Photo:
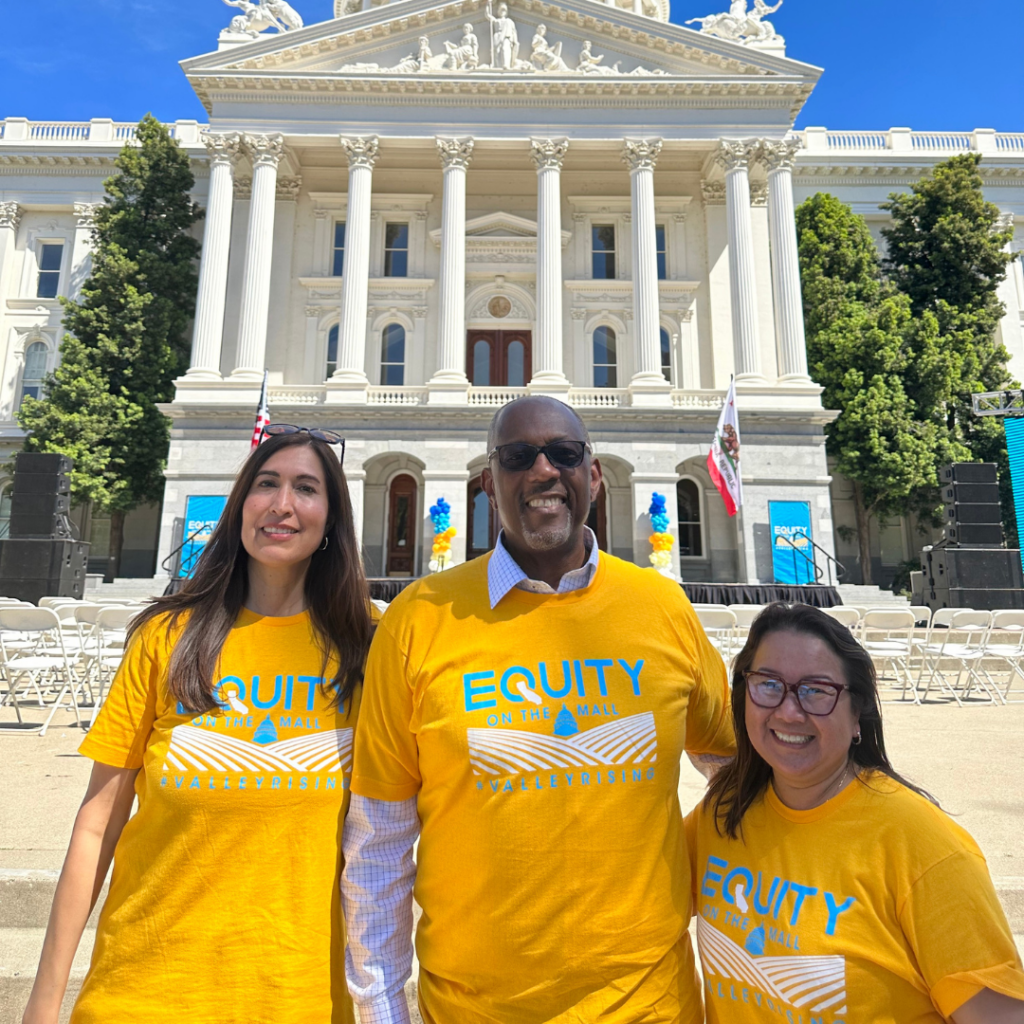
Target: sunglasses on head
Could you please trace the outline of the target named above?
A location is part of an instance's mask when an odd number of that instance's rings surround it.
[[[496,446],[488,454],[488,461],[496,455],[502,469],[512,472],[526,471],[532,468],[539,454],[543,454],[552,467],[559,469],[575,469],[583,462],[585,454],[592,451],[589,444],[581,441],[566,440],[552,442],[544,446],[540,446],[519,442]]]
[[[262,436],[278,436],[305,433],[314,438],[330,445],[341,445],[341,450],[338,462],[343,462],[345,449],[345,439],[339,432],[299,426],[288,424],[277,423],[264,426]]]

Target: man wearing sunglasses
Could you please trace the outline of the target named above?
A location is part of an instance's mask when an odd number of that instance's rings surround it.
[[[573,409],[554,399],[536,396],[517,400],[498,411],[491,425],[483,486],[503,525],[493,553],[407,587],[382,620],[370,652],[355,750],[351,809],[345,825],[343,893],[349,940],[349,983],[364,1024],[402,1024],[409,1020],[402,989],[411,967],[412,886],[423,911],[417,935],[420,1007],[425,1024],[568,1024],[703,1021],[703,1010],[688,934],[691,883],[677,794],[681,753],[728,755],[734,750],[725,671],[677,583],[601,552],[585,521],[602,480],[586,429]],[[419,833],[417,865],[411,851]]]

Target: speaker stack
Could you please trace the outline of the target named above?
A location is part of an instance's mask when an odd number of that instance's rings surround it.
[[[944,510],[944,539],[942,544],[923,549],[921,556],[926,602],[933,610],[944,607],[979,609],[1024,609],[1024,576],[1019,549],[1005,549],[1001,521],[997,473],[995,463],[958,463],[940,469]]]
[[[69,518],[71,458],[58,454],[21,452],[16,454],[9,535],[0,548],[0,595],[36,602],[43,596],[63,596],[81,598],[84,592],[89,544],[74,539]]]

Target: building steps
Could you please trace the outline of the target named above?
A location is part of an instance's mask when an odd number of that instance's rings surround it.
[[[836,588],[844,605],[884,608],[888,609],[910,607],[910,603],[906,596],[893,594],[892,591],[882,589],[874,585],[840,584]]]
[[[97,599],[112,600],[143,601],[162,594],[169,583],[169,576],[163,575],[150,578],[117,578],[111,583],[102,583],[102,577],[92,576],[87,578],[83,598],[88,601]]]

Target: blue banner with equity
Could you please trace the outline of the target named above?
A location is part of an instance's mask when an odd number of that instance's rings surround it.
[[[181,551],[178,576],[184,578],[191,578],[194,573],[195,566],[211,535],[226,505],[227,497],[222,495],[204,495],[187,497],[184,531],[185,542]]]
[[[1010,468],[1013,497],[1019,535],[1024,529],[1024,417],[1007,416],[1003,419]],[[1024,563],[1024,542],[1018,545],[1022,551],[1021,559]]]
[[[810,506],[808,502],[796,501],[769,501],[769,514],[774,582],[778,584],[797,585],[815,583],[813,549],[810,542],[811,534]]]

